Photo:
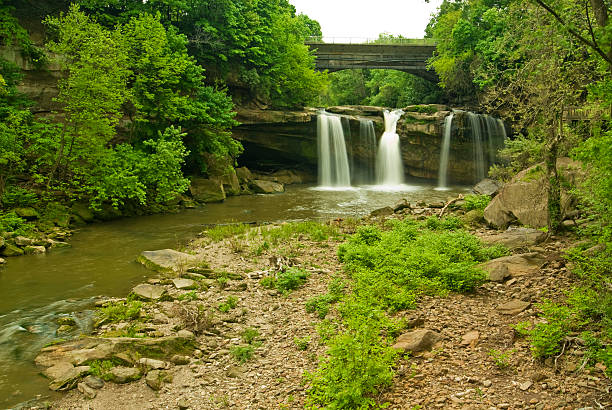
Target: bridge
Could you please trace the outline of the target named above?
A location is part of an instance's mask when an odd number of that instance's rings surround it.
[[[436,83],[438,79],[434,71],[427,69],[427,62],[433,55],[436,48],[434,43],[426,39],[415,40],[407,39],[394,39],[389,42],[370,41],[355,43],[345,40],[341,42],[322,42],[317,39],[308,39],[305,44],[313,50],[316,57],[316,69],[332,72],[348,69],[393,69],[413,74]]]

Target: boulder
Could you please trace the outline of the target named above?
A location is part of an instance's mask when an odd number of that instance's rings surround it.
[[[68,243],[63,241],[57,241],[53,239],[47,239],[45,243],[45,246],[49,248],[65,248],[70,247],[72,246]]]
[[[138,380],[141,376],[140,370],[138,368],[134,368],[118,366],[113,368],[110,370],[111,380],[116,383],[121,384],[130,382],[136,380]]]
[[[511,227],[505,231],[504,233],[481,237],[481,240],[488,245],[502,245],[510,249],[525,248],[532,247],[542,242],[546,239],[547,235],[545,232],[536,229],[520,227]]]
[[[411,204],[409,203],[407,199],[404,198],[395,203],[395,204],[393,207],[393,211],[397,213],[398,212],[404,209],[409,209],[411,208]]]
[[[515,315],[527,309],[531,303],[515,299],[498,306],[497,309],[500,314],[509,315]]]
[[[467,224],[470,225],[479,224],[483,222],[484,222],[484,220],[482,210],[474,209],[473,209],[461,216],[462,221]]]
[[[0,265],[2,265],[6,263],[6,260],[2,258],[0,258]]]
[[[24,219],[29,220],[34,220],[39,218],[39,214],[34,208],[30,207],[23,207],[21,208],[15,208],[14,211],[18,216]]]
[[[155,359],[145,358],[141,358],[138,362],[139,365],[152,369],[156,369],[156,370],[168,368],[168,364],[164,361]]]
[[[69,390],[75,387],[81,377],[91,371],[89,366],[75,366],[69,362],[62,361],[57,363],[53,366],[46,369],[41,373],[51,380],[49,386],[50,390],[59,391]]]
[[[380,208],[373,211],[370,214],[371,217],[382,217],[391,215],[394,213],[394,209],[388,206],[386,207]]]
[[[190,193],[195,200],[202,203],[217,202],[222,202],[226,197],[226,195],[222,184],[219,180],[199,178],[192,178],[190,188]]]
[[[84,379],[84,383],[88,385],[90,388],[95,389],[101,389],[104,385],[104,381],[101,379],[97,377],[90,375]]]
[[[282,184],[270,181],[260,180],[253,180],[250,184],[250,188],[256,193],[270,194],[277,193],[284,193],[284,187]]]
[[[545,258],[538,253],[533,252],[531,253],[527,253],[503,257],[491,260],[480,265],[490,276],[490,280],[495,281],[502,281],[507,278],[534,274],[538,272],[540,267],[545,262]]]
[[[485,209],[484,216],[487,222],[493,226],[502,228],[507,226],[516,219],[522,224],[537,228],[546,226],[548,217],[547,188],[545,165],[541,163],[522,171],[503,187],[499,193]],[[568,158],[558,158],[557,165],[559,175],[568,184],[562,184],[561,203],[562,218],[575,210],[575,200],[563,186],[573,186],[582,179],[581,164]]]
[[[475,346],[478,342],[480,338],[480,334],[478,331],[474,330],[467,333],[462,336],[461,345],[466,346]]]
[[[5,242],[4,238],[0,236],[0,249],[4,247],[5,246]]]
[[[132,289],[132,294],[141,299],[147,301],[152,301],[159,300],[167,294],[166,289],[160,286],[148,284],[140,284]]]
[[[77,388],[86,398],[91,399],[95,398],[97,394],[96,390],[95,390],[85,383],[78,383]]]
[[[485,178],[473,187],[472,190],[475,194],[482,195],[488,195],[492,197],[498,194],[503,185],[501,182],[497,181],[487,178]]]
[[[176,278],[178,279],[173,279],[172,281],[175,287],[180,290],[186,290],[195,289],[196,287],[196,283],[194,280],[188,279]]]
[[[224,191],[227,196],[232,196],[239,195],[241,191],[240,183],[235,170],[231,169],[230,171],[227,171],[225,175],[220,176],[211,178],[211,180],[215,180],[221,183]]]
[[[155,391],[159,391],[163,386],[163,382],[170,382],[173,378],[166,372],[158,370],[153,370],[149,372],[148,371],[145,381],[150,388]]]
[[[77,366],[96,360],[110,360],[114,358],[137,358],[144,357],[161,360],[172,357],[177,354],[187,355],[192,353],[195,347],[193,338],[186,338],[179,335],[154,338],[130,338],[126,337],[112,338],[91,337],[74,340],[43,348],[35,359],[35,363],[39,366],[49,368],[59,365],[66,367],[65,363]]]
[[[35,239],[30,238],[22,236],[18,236],[14,238],[14,241],[16,245],[22,247],[30,245],[34,245],[35,241],[36,243]]]
[[[72,205],[71,210],[72,213],[82,219],[83,221],[88,223],[94,221],[94,213],[89,207],[86,203],[76,203]]]
[[[178,365],[186,365],[190,363],[190,358],[189,356],[179,355],[175,355],[170,359],[173,364]]]
[[[24,251],[20,248],[15,245],[8,243],[7,242],[0,252],[0,255],[3,256],[9,257],[14,256],[20,256],[24,254]]]
[[[236,168],[236,174],[240,183],[243,184],[248,184],[253,178],[253,176],[250,170],[246,167],[239,167],[241,168]]]
[[[161,249],[163,250],[149,251],[143,251],[136,260],[148,268],[155,271],[164,273],[173,272],[181,272],[198,265],[201,261],[199,257],[171,249]]]
[[[429,350],[439,341],[442,339],[441,335],[433,331],[426,329],[419,329],[400,335],[396,342],[392,347],[393,349],[404,352],[419,352]]]
[[[24,249],[24,253],[27,254],[43,254],[46,252],[46,248],[43,246],[26,246]]]

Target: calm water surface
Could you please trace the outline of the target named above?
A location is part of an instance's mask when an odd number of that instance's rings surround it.
[[[40,347],[58,338],[56,318],[74,312],[79,326],[76,333],[87,332],[89,312],[96,296],[125,296],[134,285],[146,279],[152,273],[134,261],[141,251],[177,247],[201,231],[204,224],[238,222],[265,222],[359,216],[381,207],[391,205],[403,197],[412,202],[445,200],[467,190],[459,186],[447,191],[435,191],[432,185],[416,184],[381,190],[376,187],[362,187],[341,191],[302,186],[289,186],[286,193],[278,195],[259,195],[228,198],[224,203],[208,205],[200,209],[186,210],[179,213],[132,218],[90,225],[79,230],[70,240],[71,248],[53,250],[45,255],[33,255],[9,259],[7,266],[0,269],[0,408],[7,408],[39,395],[53,397],[47,387],[48,381],[40,375],[32,362]]]

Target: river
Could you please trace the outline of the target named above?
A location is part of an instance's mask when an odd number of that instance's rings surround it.
[[[423,200],[430,202],[445,200],[467,190],[459,187],[446,191],[435,191],[433,185],[414,184],[401,191],[388,192],[366,187],[337,191],[304,186],[288,186],[287,193],[276,195],[260,195],[233,197],[224,202],[178,213],[137,217],[89,225],[78,230],[70,240],[71,248],[51,250],[48,254],[10,258],[6,267],[0,269],[0,408],[15,406],[38,395],[54,397],[47,387],[48,381],[39,374],[32,360],[44,345],[61,337],[56,335],[58,318],[74,311],[79,330],[68,336],[77,336],[88,331],[93,303],[98,296],[125,297],[134,285],[144,280],[153,273],[134,261],[141,251],[176,247],[188,241],[207,224],[238,222],[267,222],[361,216],[375,209],[392,204],[403,197],[412,202]]]

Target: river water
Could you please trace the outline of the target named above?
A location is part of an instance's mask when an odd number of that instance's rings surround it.
[[[134,285],[145,280],[152,273],[134,261],[141,251],[177,247],[191,239],[205,224],[239,222],[266,222],[360,216],[380,207],[391,205],[403,197],[414,203],[420,199],[431,202],[448,199],[467,189],[459,187],[445,191],[435,191],[433,185],[415,184],[393,192],[380,191],[373,187],[363,187],[346,190],[325,190],[304,186],[289,186],[285,194],[244,196],[228,198],[224,203],[211,204],[199,209],[185,210],[180,213],[129,218],[105,223],[93,224],[78,230],[70,240],[71,248],[55,249],[44,255],[33,255],[9,259],[7,266],[0,269],[0,408],[9,408],[39,395],[54,397],[47,387],[48,381],[37,373],[33,360],[40,348],[61,336],[56,335],[58,317],[73,312],[79,328],[72,336],[87,332],[92,304],[98,296],[125,297]]]

